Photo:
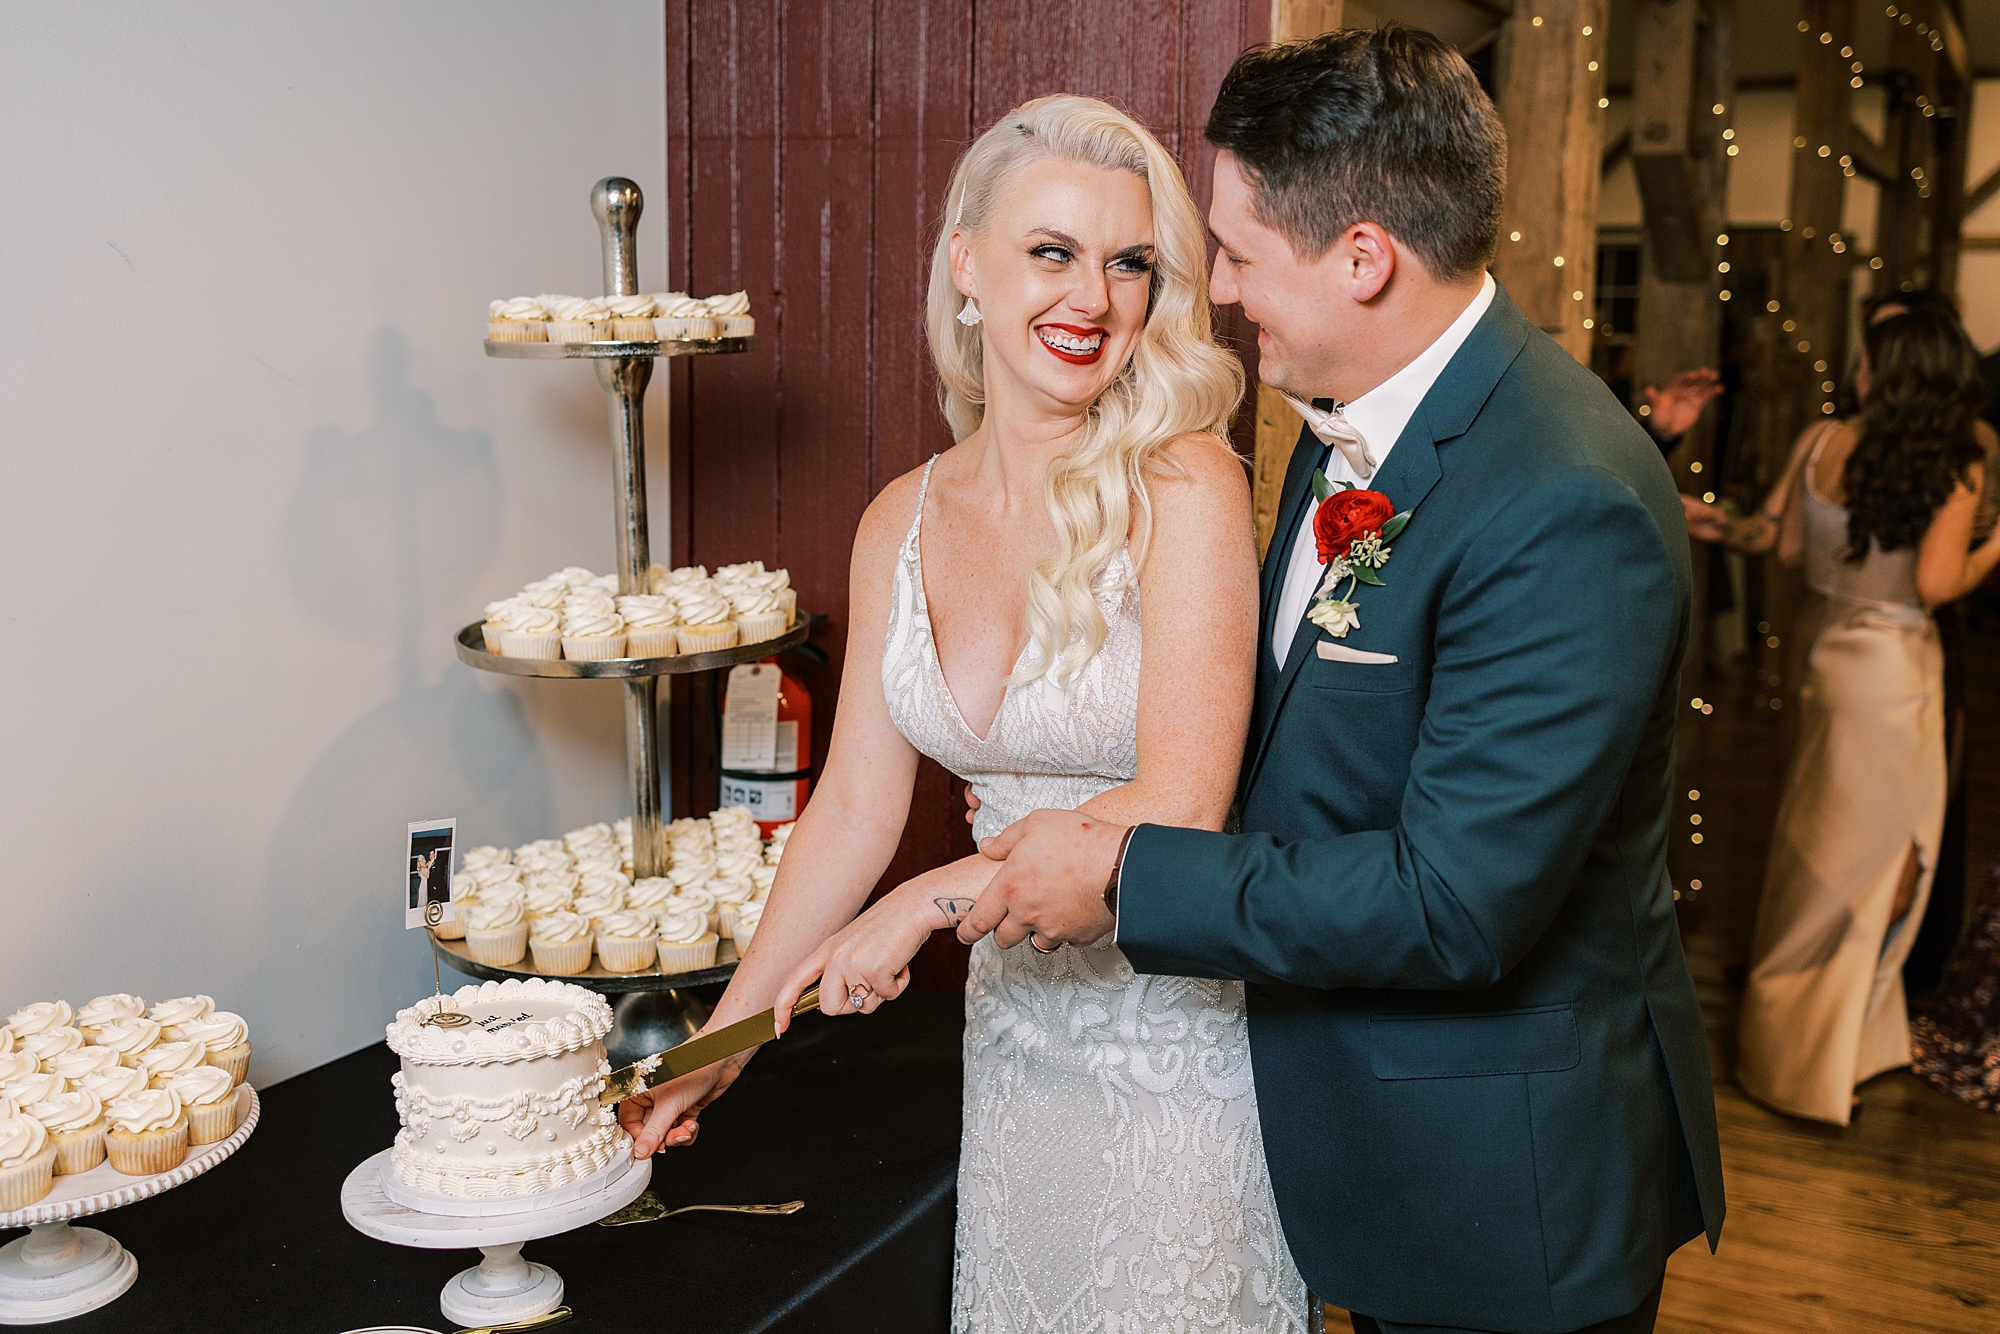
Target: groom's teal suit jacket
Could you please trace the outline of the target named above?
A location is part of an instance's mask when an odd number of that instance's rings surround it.
[[[1682,507],[1658,450],[1599,381],[1526,320],[1502,289],[1417,410],[1373,483],[1411,517],[1375,587],[1359,588],[1359,626],[1338,641],[1303,622],[1280,672],[1271,656],[1272,616],[1297,525],[1307,521],[1316,439],[1301,435],[1264,572],[1257,700],[1242,780],[1241,834],[1142,826],[1124,860],[1117,941],[1138,971],[1245,980],[1262,1137],[1287,1243],[1318,1296],[1379,1318],[1418,1324],[1553,1334],[1626,1313],[1650,1294],[1672,1250],[1705,1230],[1712,1246],[1724,1219],[1722,1178],[1704,1027],[1678,933],[1666,864],[1678,682],[1689,627],[1690,567]],[[1395,655],[1393,664],[1328,660],[1317,644]]]

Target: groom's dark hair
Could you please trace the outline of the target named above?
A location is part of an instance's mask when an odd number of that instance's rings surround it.
[[[1206,138],[1233,154],[1257,190],[1258,220],[1282,234],[1298,254],[1315,259],[1356,221],[1374,221],[1415,253],[1435,278],[1451,281],[1482,268],[1492,255],[1499,225],[1506,164],[1506,136],[1497,112],[1466,62],[1454,49],[1429,32],[1391,23],[1374,30],[1344,29],[1301,42],[1255,48],[1240,55],[1225,77],[1207,123]]]

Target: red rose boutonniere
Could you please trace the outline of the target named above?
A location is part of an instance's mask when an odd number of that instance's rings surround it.
[[[1360,583],[1382,586],[1383,581],[1377,573],[1391,557],[1390,543],[1406,526],[1412,512],[1395,513],[1391,500],[1381,492],[1331,482],[1317,469],[1311,479],[1318,506],[1312,522],[1318,555],[1327,569],[1307,618],[1338,639],[1359,626],[1359,611],[1352,597]],[[1337,590],[1343,580],[1348,587]]]

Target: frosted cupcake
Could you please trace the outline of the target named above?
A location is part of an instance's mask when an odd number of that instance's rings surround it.
[[[579,612],[566,610],[561,633],[563,656],[572,661],[603,661],[624,657],[626,636],[624,622],[615,610],[606,611],[591,609]]]
[[[234,1095],[235,1084],[226,1071],[210,1066],[199,1066],[174,1075],[165,1087],[178,1098],[186,1114],[189,1146],[199,1146],[216,1143],[228,1138],[235,1131],[237,1101]]]
[[[663,594],[631,594],[616,599],[617,611],[626,624],[627,635],[626,652],[631,658],[669,657],[676,651],[678,616],[672,602]]]
[[[764,904],[760,901],[753,901],[736,907],[731,935],[740,955],[747,953],[764,910]]]
[[[89,1091],[106,1105],[119,1098],[142,1090],[147,1086],[142,1071],[121,1065],[115,1065],[102,1072],[87,1076],[78,1085]]]
[[[225,1011],[216,1011],[201,1021],[183,1026],[181,1030],[186,1041],[200,1043],[204,1049],[204,1064],[230,1074],[232,1084],[241,1085],[245,1080],[253,1047],[248,1036],[247,1024],[239,1015]]]
[[[715,861],[712,849],[692,848],[683,852],[677,849],[673,861],[668,870],[668,877],[678,891],[683,892],[700,886],[713,876]]]
[[[486,652],[504,656],[504,635],[510,614],[521,602],[516,598],[508,598],[488,603],[485,608],[481,627],[483,644]]]
[[[752,868],[749,873],[756,901],[762,901],[768,898],[778,868],[765,862]]]
[[[502,635],[502,651],[504,656],[527,659],[550,660],[559,658],[562,653],[562,619],[555,610],[537,605],[516,608],[510,615]]]
[[[788,822],[776,826],[772,831],[770,840],[764,846],[764,857],[768,863],[775,866],[780,862],[787,842],[795,826],[795,822]]]
[[[72,1087],[81,1085],[89,1077],[122,1068],[115,1053],[103,1047],[91,1045],[56,1057],[45,1066],[45,1071],[60,1076]]]
[[[508,862],[470,868],[464,873],[471,877],[475,896],[486,896],[502,890],[509,885],[523,886],[530,867],[524,862]]]
[[[565,617],[590,613],[607,614],[616,612],[616,591],[592,582],[570,587],[561,609]]]
[[[577,828],[566,833],[561,840],[561,847],[572,855],[594,847],[609,845],[615,841],[609,823],[600,822]]]
[[[602,877],[609,876],[620,879],[629,887],[630,877],[624,873],[624,850],[613,842],[591,848],[588,855],[579,857],[575,864],[575,870],[582,881],[587,882],[594,876]]]
[[[452,877],[450,901],[451,910],[441,921],[430,927],[432,934],[440,940],[462,940],[464,933],[463,915],[467,906],[477,895],[476,879],[469,874],[462,872]]]
[[[656,920],[648,913],[629,911],[614,911],[602,916],[596,923],[597,954],[606,970],[619,973],[637,972],[653,964],[657,951]]]
[[[534,924],[546,915],[566,913],[570,908],[574,896],[569,888],[556,881],[544,882],[530,887],[523,902],[523,909],[530,923],[530,944],[534,939]]]
[[[615,341],[648,342],[656,341],[654,298],[647,293],[626,296],[606,297],[601,300],[610,317],[610,338]]]
[[[651,592],[672,596],[675,591],[689,584],[703,582],[709,577],[705,566],[692,565],[665,571],[654,578]]]
[[[558,575],[536,581],[524,586],[512,599],[517,602],[559,612],[570,593],[570,585]]]
[[[491,301],[489,308],[488,340],[496,343],[537,342],[547,341],[547,313],[540,302],[530,296]]]
[[[146,1075],[149,1087],[156,1088],[163,1087],[174,1075],[205,1065],[207,1052],[204,1042],[184,1040],[159,1043],[139,1057],[136,1068]]]
[[[137,1067],[138,1057],[161,1041],[161,1026],[149,1018],[142,1017],[116,1021],[105,1025],[97,1031],[96,1044],[114,1051],[122,1065]]]
[[[623,889],[615,884],[600,884],[595,890],[579,893],[573,902],[571,910],[590,921],[594,932],[597,928],[602,918],[625,909]]]
[[[48,1028],[18,1039],[17,1050],[35,1058],[42,1069],[48,1069],[56,1058],[85,1047],[84,1035],[75,1027],[61,1026]]]
[[[178,1097],[170,1088],[145,1089],[114,1100],[104,1109],[109,1123],[104,1144],[113,1169],[126,1175],[149,1176],[172,1170],[186,1159],[189,1123]]]
[[[795,613],[797,604],[796,590],[791,587],[788,570],[780,568],[752,578],[744,582],[773,594],[778,600],[780,608],[785,612],[788,624]]]
[[[207,1017],[214,1009],[214,999],[205,995],[193,995],[160,1002],[150,1008],[146,1016],[161,1027],[161,1042],[179,1041],[179,1026]]]
[[[87,1043],[94,1042],[96,1031],[106,1024],[117,1020],[144,1017],[148,1005],[140,996],[124,993],[114,993],[94,998],[75,1013],[74,1024],[83,1033]]]
[[[627,909],[647,912],[656,916],[660,914],[674,895],[675,891],[672,881],[665,876],[643,878],[635,881],[626,894]]]
[[[72,1024],[73,1012],[67,1001],[34,1002],[13,1012],[6,1021],[6,1027],[16,1040],[53,1027],[66,1027]]]
[[[468,912],[466,942],[470,954],[475,961],[489,966],[502,967],[516,963],[526,954],[529,926],[522,900],[511,898],[492,900],[482,897]]]
[[[739,643],[751,644],[783,635],[791,619],[783,609],[776,594],[764,589],[743,584],[731,597],[732,617],[739,633]]]
[[[23,1108],[26,1114],[42,1124],[57,1152],[53,1170],[56,1175],[74,1175],[91,1170],[104,1161],[106,1125],[102,1103],[95,1094],[83,1089],[72,1089]]]
[[[707,297],[702,303],[717,320],[719,337],[736,338],[753,336],[755,329],[754,319],[748,314],[749,300],[746,292],[741,291],[731,294]]]
[[[574,297],[557,297],[552,300],[544,298],[550,317],[547,327],[547,341],[559,343],[576,343],[606,340],[609,336],[609,312],[599,300]]]
[[[766,571],[763,562],[758,560],[721,565],[714,573],[713,578],[716,582],[735,583],[744,582],[754,577],[763,575]]]
[[[482,845],[466,849],[460,860],[461,869],[467,872],[473,872],[485,867],[508,865],[512,860],[512,853],[508,849],[490,845]]]
[[[691,592],[679,602],[680,625],[677,632],[679,649],[682,654],[702,653],[733,647],[738,641],[738,629],[733,619],[733,611],[730,601],[709,588]]]
[[[691,905],[688,909],[672,909],[658,918],[657,953],[660,971],[669,975],[689,972],[714,966],[719,937],[710,927],[706,913]]]
[[[598,577],[586,567],[571,566],[562,568],[550,577],[561,582],[571,590],[590,584]]]
[[[713,895],[702,885],[691,885],[677,890],[664,911],[700,911],[708,930],[717,932],[719,925],[719,907]]]
[[[572,868],[551,866],[534,872],[523,888],[523,895],[532,897],[539,891],[550,891],[560,894],[565,900],[564,907],[568,906],[567,900],[573,899],[580,888],[581,878]]]
[[[754,899],[754,888],[747,876],[731,875],[712,878],[704,887],[715,899],[718,913],[717,927],[721,935],[733,938],[736,909]]]
[[[592,949],[592,933],[589,921],[577,913],[559,910],[539,916],[530,927],[529,940],[535,967],[539,972],[559,976],[574,976],[584,973],[589,967]]]
[[[51,1072],[36,1071],[31,1073],[22,1074],[0,1085],[0,1097],[9,1100],[17,1106],[25,1106],[48,1099],[66,1090],[67,1082],[61,1076]]]
[[[720,336],[720,324],[704,302],[679,293],[669,293],[656,301],[655,331],[659,341],[697,341],[712,340]]]
[[[25,1208],[46,1196],[51,1188],[57,1152],[46,1130],[39,1121],[11,1107],[0,1106],[0,1211],[12,1211]]]

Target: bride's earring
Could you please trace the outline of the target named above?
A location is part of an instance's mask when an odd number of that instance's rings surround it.
[[[979,325],[983,320],[982,314],[973,298],[969,298],[955,317],[961,324],[969,328]]]

